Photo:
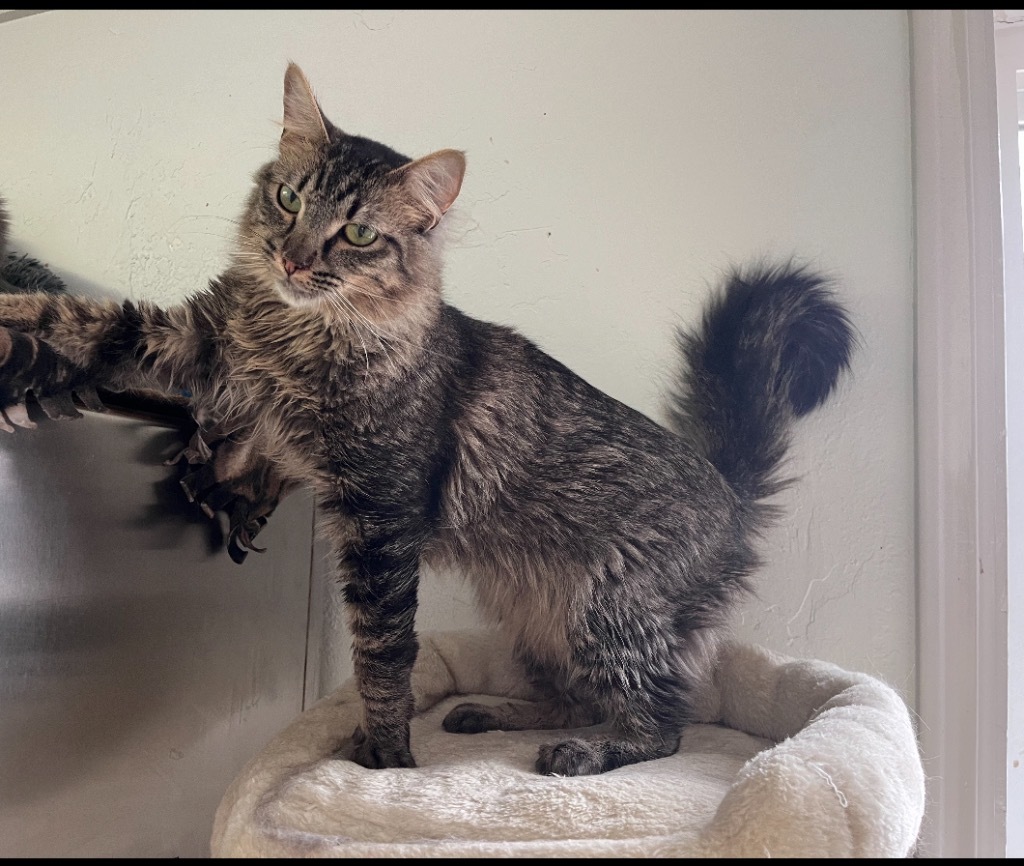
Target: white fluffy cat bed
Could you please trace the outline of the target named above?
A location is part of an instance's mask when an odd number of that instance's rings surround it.
[[[551,731],[448,734],[440,726],[446,712],[470,694],[477,702],[529,696],[529,689],[505,648],[483,633],[461,632],[423,635],[413,682],[418,707],[411,733],[418,769],[370,770],[329,756],[357,724],[361,707],[352,680],[304,713],[248,764],[224,796],[216,816],[212,840],[213,857],[253,857],[802,856],[903,857],[912,853],[924,811],[924,775],[909,711],[893,690],[876,679],[819,661],[797,660],[738,643],[726,646],[714,681],[702,697],[702,723],[687,728],[677,755],[595,776],[568,778],[539,776],[533,768],[538,746],[562,735]]]

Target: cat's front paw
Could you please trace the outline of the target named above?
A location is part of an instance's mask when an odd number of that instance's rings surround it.
[[[492,707],[475,703],[464,703],[456,706],[446,715],[442,722],[442,726],[445,731],[452,733],[472,734],[495,730],[500,728],[500,721]]]
[[[415,768],[416,764],[407,743],[401,740],[385,741],[379,738],[372,738],[365,733],[361,726],[357,726],[349,743],[338,752],[337,757],[350,760],[368,769],[401,768]]]
[[[561,742],[542,745],[539,750],[536,768],[541,775],[562,776],[576,776],[598,774],[604,772],[604,757],[601,751],[595,744],[580,738],[573,738]]]
[[[234,562],[241,564],[251,550],[262,554],[265,549],[255,545],[254,541],[283,497],[291,490],[293,485],[283,480],[273,463],[257,453],[248,445],[241,446],[226,439],[205,439],[202,430],[198,430],[187,447],[169,462],[176,463],[184,459],[190,467],[179,482],[189,501],[197,503],[211,520],[218,511],[226,513],[229,519],[228,552]]]

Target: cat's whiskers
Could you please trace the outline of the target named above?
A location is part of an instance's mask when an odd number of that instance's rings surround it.
[[[397,364],[388,351],[388,344],[386,339],[373,325],[350,301],[339,294],[333,293],[325,293],[323,297],[329,306],[333,306],[336,312],[340,313],[342,318],[357,328],[361,326],[366,328],[377,342],[395,374],[399,369]],[[369,369],[368,355],[364,341],[363,349],[366,356],[367,369]],[[354,322],[352,316],[357,317]]]
[[[350,276],[338,278],[344,288],[355,294],[362,295],[377,301],[386,301],[393,304],[395,299],[368,290],[365,285],[355,280]],[[396,334],[385,332],[386,336],[394,342],[405,344],[425,353],[451,361],[456,360],[450,356],[432,349],[421,343],[411,341]],[[378,322],[377,327],[381,327]]]
[[[337,300],[341,300],[329,289],[324,291],[323,300],[330,306],[334,305],[345,320],[348,327],[354,330],[358,327],[358,323],[352,321],[346,310],[339,305],[333,304]],[[359,333],[359,346],[363,351],[366,369],[369,373],[370,366],[369,357],[364,336]],[[338,282],[336,278],[332,278],[322,280],[323,283],[332,289],[334,288],[334,283]],[[380,343],[380,338],[375,335],[374,336]]]
[[[425,345],[421,343],[412,341],[397,335],[383,330],[379,324],[373,325],[364,315],[360,313],[351,300],[340,295],[338,297],[346,303],[373,331],[375,335],[379,337],[384,336],[393,343],[401,343],[423,352],[451,360],[449,357],[430,349]],[[343,280],[347,287],[351,285],[350,280]],[[392,345],[392,350],[396,350],[396,346]]]
[[[241,220],[236,219],[217,214],[188,214],[179,218],[175,223],[175,225],[185,219],[216,219],[228,222],[241,227],[243,224]]]
[[[456,361],[453,357],[422,344],[413,342],[395,334],[387,334],[388,338],[395,342],[402,343],[413,347],[425,353],[450,361]],[[366,290],[349,277],[341,279],[343,285],[355,293],[379,300],[393,300],[385,296],[372,293]]]
[[[185,230],[174,233],[177,235],[192,235],[199,234],[217,238],[223,241],[230,242],[232,239],[228,236],[211,232],[196,230]]]
[[[393,299],[385,295],[377,293],[371,292],[361,287],[353,281],[341,280],[342,284],[350,286],[355,293],[374,299],[390,301]]]

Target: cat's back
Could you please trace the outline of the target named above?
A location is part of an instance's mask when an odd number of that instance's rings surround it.
[[[452,370],[464,402],[463,409],[512,427],[494,431],[509,433],[517,430],[532,440],[535,447],[541,440],[557,444],[567,436],[583,437],[595,444],[627,446],[630,442],[641,449],[682,456],[693,454],[676,435],[650,418],[594,386],[514,328],[474,318],[447,304],[443,313],[437,350],[455,360]]]
[[[455,459],[452,484],[456,499],[469,491],[479,504],[506,497],[525,497],[555,512],[564,508],[566,496],[582,502],[617,492],[637,503],[656,500],[669,488],[681,492],[688,489],[717,490],[727,498],[725,485],[708,461],[660,424],[598,389],[512,328],[475,319],[448,305],[443,313],[439,349],[458,359],[451,369],[456,393],[450,413]]]

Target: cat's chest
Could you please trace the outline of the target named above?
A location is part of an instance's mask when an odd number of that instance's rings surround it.
[[[216,383],[217,389],[225,395],[225,400],[236,412],[246,407],[260,411],[273,411],[284,406],[296,407],[316,403],[322,393],[324,373],[313,360],[306,361],[289,350],[286,346],[257,350],[244,346],[231,345],[226,349],[220,381]]]

